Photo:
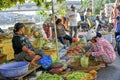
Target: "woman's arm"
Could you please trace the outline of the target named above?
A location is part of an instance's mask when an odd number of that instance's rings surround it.
[[[98,51],[92,52],[91,51],[91,55],[94,56],[99,56],[106,53],[104,50],[103,45],[102,47],[102,43],[98,43],[96,44],[97,50]]]

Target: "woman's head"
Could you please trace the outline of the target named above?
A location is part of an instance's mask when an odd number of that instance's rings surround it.
[[[61,24],[62,20],[61,19],[57,19],[56,21],[56,25]]]
[[[93,43],[97,42],[96,39],[97,38],[101,38],[102,37],[101,33],[96,32],[96,36],[91,39],[90,41]]]
[[[98,15],[97,17],[96,15],[96,20],[100,20]]]
[[[100,37],[102,37],[101,33],[97,32],[96,33],[96,37],[102,38]]]
[[[14,29],[13,32],[15,33],[21,31],[23,34],[24,32],[24,24],[22,23],[17,23],[14,25]]]

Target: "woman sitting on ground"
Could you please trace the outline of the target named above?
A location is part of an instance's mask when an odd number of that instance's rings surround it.
[[[12,41],[12,45],[14,50],[14,56],[16,61],[28,61],[33,65],[37,65],[36,62],[37,61],[44,55],[44,51],[42,50],[35,50],[29,40],[28,37],[27,38],[24,34],[25,30],[24,32],[24,24],[22,23],[16,23],[14,27],[14,33]]]
[[[58,38],[61,43],[65,46],[64,40],[67,39],[65,40],[69,40],[70,44],[72,43],[72,37],[68,36],[65,31],[66,30],[64,25],[62,24],[62,20],[61,19],[57,19],[56,23],[57,35]]]

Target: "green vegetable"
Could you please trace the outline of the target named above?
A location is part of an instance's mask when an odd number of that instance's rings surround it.
[[[87,73],[83,72],[72,72],[74,73],[70,74],[67,76],[67,80],[80,80],[86,77]]]
[[[60,76],[56,74],[52,75],[48,73],[44,73],[42,74],[39,76],[38,76],[36,80],[62,80],[64,79]]]

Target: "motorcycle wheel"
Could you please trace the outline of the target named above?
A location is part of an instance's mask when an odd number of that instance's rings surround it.
[[[117,44],[117,51],[120,57],[120,41],[118,41]]]

